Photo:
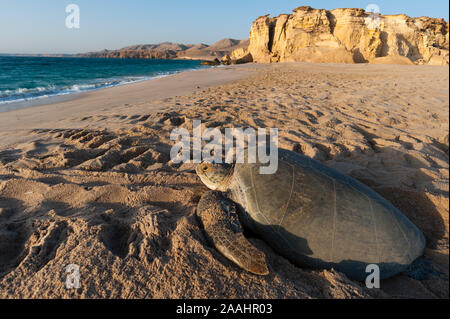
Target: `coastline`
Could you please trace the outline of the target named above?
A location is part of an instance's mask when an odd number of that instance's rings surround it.
[[[437,298],[448,299],[449,257],[449,233],[448,112],[449,108],[448,67],[389,65],[361,65],[294,63],[267,64],[250,64],[183,73],[159,79],[86,93],[73,100],[2,113],[0,119],[0,247],[2,262],[0,269],[0,298],[247,298],[254,299],[277,298]],[[205,128],[278,128],[279,147],[306,155],[358,180],[380,194],[406,215],[425,235],[427,242],[424,258],[432,271],[423,279],[402,274],[382,281],[380,289],[370,289],[334,270],[310,269],[296,265],[275,252],[261,239],[249,236],[249,240],[265,253],[270,271],[269,276],[255,276],[237,267],[211,246],[196,215],[197,203],[207,188],[200,182],[193,163],[176,164],[169,158],[174,141],[169,138],[174,129],[183,128],[191,132],[193,119],[201,119]],[[72,290],[65,287],[66,267],[70,264],[79,265],[81,284],[79,289]]]
[[[33,98],[24,98],[20,100],[10,101],[4,103],[0,103],[0,113],[22,109],[31,107],[47,105],[65,101],[73,99],[79,94],[97,91],[104,89],[118,87],[156,79],[177,74],[183,72],[196,71],[194,70],[185,70],[187,71],[174,72],[176,73],[165,75],[160,75],[140,80],[135,80],[135,81],[119,83],[114,85],[107,86],[77,91],[73,91],[61,93],[56,93],[49,95],[38,96]]]
[[[142,75],[133,74],[133,70],[128,71],[129,74],[112,74],[103,78],[84,78],[85,82],[80,82],[73,81],[70,83],[49,85],[45,83],[38,87],[26,88],[10,89],[0,92],[4,94],[0,100],[0,113],[17,109],[44,105],[71,99],[73,95],[126,85],[137,83],[174,75],[180,73],[207,69],[211,67],[198,65],[190,67],[180,66],[179,69],[172,70],[170,63],[167,70],[162,69],[158,70],[147,70],[150,74]],[[119,60],[117,59],[78,57],[70,57],[76,60],[91,60],[91,63],[95,63],[95,60]],[[67,62],[68,57],[44,57],[53,59],[64,58]],[[152,62],[168,61],[168,59],[156,60],[152,58]],[[131,62],[142,61],[137,59],[129,59]],[[18,96],[13,96],[17,92],[24,95]],[[44,92],[40,95],[35,92]],[[23,56],[10,56],[20,58]],[[10,60],[6,63],[13,63]],[[43,60],[46,63],[50,63]]]
[[[74,127],[81,127],[86,124],[67,120],[78,114],[88,115],[99,113],[105,114],[112,111],[118,112],[131,112],[136,111],[132,108],[143,103],[172,97],[186,95],[209,87],[223,84],[240,79],[250,74],[257,66],[251,65],[241,65],[184,71],[170,75],[122,85],[84,92],[37,100],[38,105],[32,105],[22,108],[0,112],[0,135],[1,139],[0,146],[14,142],[14,138],[5,138],[11,131],[26,130],[39,128]],[[156,104],[151,109],[155,112],[162,108]]]

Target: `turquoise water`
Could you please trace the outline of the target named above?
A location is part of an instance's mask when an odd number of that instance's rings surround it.
[[[0,56],[0,111],[10,109],[11,103],[29,101],[55,96],[71,94],[131,83],[168,75],[183,71],[204,68],[206,66],[200,66],[200,61],[170,60],[145,60],[123,59],[75,58],[26,57]]]

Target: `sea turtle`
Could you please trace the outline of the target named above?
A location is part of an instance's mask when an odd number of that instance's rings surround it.
[[[352,279],[363,280],[367,277],[366,267],[371,264],[379,265],[381,279],[387,278],[406,270],[410,264],[423,254],[425,246],[425,238],[419,229],[393,205],[365,185],[310,158],[290,151],[280,149],[277,173],[268,175],[260,174],[261,163],[228,164],[204,163],[197,165],[196,172],[204,184],[212,190],[202,196],[197,208],[197,213],[203,224],[206,233],[217,249],[230,260],[249,272],[260,275],[269,274],[265,254],[250,243],[243,235],[243,226],[259,236],[277,252],[295,264],[311,268],[334,269],[344,273]]]

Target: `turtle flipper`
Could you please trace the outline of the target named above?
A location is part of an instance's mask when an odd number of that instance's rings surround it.
[[[256,248],[247,240],[243,234],[243,230],[238,218],[235,204],[225,198],[218,192],[211,191],[204,194],[200,200],[197,209],[197,214],[202,221],[206,233],[219,252],[242,268],[254,274],[261,275],[267,275],[269,272],[266,262],[266,257],[264,253]]]

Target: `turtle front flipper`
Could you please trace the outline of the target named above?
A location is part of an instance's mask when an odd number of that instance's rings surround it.
[[[244,236],[242,227],[239,221],[235,204],[222,196],[219,192],[211,191],[204,194],[200,200],[197,209],[197,214],[202,221],[206,234],[217,249],[220,252],[226,257],[242,268],[254,274],[261,275],[267,275],[269,272],[266,262],[266,257],[264,253],[252,245]]]

